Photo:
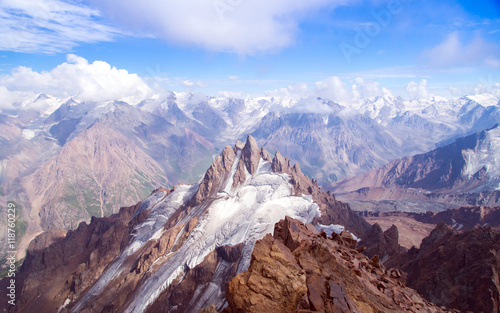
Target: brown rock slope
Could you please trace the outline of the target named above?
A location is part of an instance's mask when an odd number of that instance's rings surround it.
[[[317,233],[312,225],[305,225],[299,221],[287,217],[275,225],[274,236],[269,235],[256,243],[249,270],[241,273],[230,281],[227,296],[228,306],[223,311],[227,313],[234,312],[396,312],[445,312],[423,298],[415,290],[402,286],[400,270],[386,270],[377,257],[371,259],[349,246],[349,240],[345,240],[340,236],[335,236],[333,240],[324,233]]]
[[[99,277],[109,263],[120,251],[129,238],[129,231],[135,224],[141,222],[148,212],[141,213],[132,218],[139,205],[121,209],[119,213],[105,218],[93,218],[91,224],[81,223],[77,229],[67,233],[66,237],[61,237],[63,233],[51,231],[42,234],[32,241],[28,249],[25,261],[16,277],[16,307],[8,307],[14,312],[56,312],[66,299],[76,296],[93,284]],[[8,280],[4,279],[0,283],[2,289]],[[2,304],[8,303],[1,295],[0,300]]]
[[[428,237],[423,240],[420,249],[412,248],[407,253],[388,261],[385,265],[398,267],[408,273],[407,282],[408,286],[414,288],[430,301],[440,305],[465,311],[495,313],[500,312],[500,278],[499,274],[500,264],[500,234],[490,227],[481,227],[466,231],[456,231],[441,222]]]

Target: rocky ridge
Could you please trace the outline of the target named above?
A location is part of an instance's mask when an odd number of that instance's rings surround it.
[[[496,313],[500,311],[500,284],[499,280],[500,258],[500,234],[491,227],[480,227],[465,231],[457,231],[441,222],[422,242],[419,249],[413,248],[406,253],[396,257],[386,262],[386,266],[400,268],[408,274],[406,282],[408,286],[418,291],[426,298],[434,303],[462,311],[483,312],[489,312]]]
[[[447,312],[421,297],[415,290],[405,287],[401,272],[396,269],[387,270],[377,257],[369,258],[355,249],[350,240],[342,240],[343,235],[328,238],[325,232],[318,233],[312,225],[304,224],[297,220],[287,217],[276,224],[273,237],[270,233],[256,243],[252,257],[252,262],[248,271],[242,272],[230,281],[227,296],[228,306],[222,311],[226,313],[239,312],[362,312]]]
[[[412,213],[413,212],[359,212],[357,213],[365,217],[377,217],[381,218],[388,217],[407,217],[423,223],[436,225],[442,223],[447,225],[456,230],[470,230],[482,226],[489,226],[497,230],[500,230],[500,207],[470,206],[450,209],[440,212]]]

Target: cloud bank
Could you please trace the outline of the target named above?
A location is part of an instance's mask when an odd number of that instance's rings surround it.
[[[103,61],[95,61],[91,64],[84,58],[71,54],[67,56],[67,61],[47,72],[37,72],[27,67],[18,67],[9,75],[0,76],[0,100],[5,103],[3,108],[12,108],[21,106],[18,102],[30,95],[47,94],[61,98],[70,97],[84,101],[104,101],[121,100],[130,102],[139,101],[145,98],[153,96],[153,91],[138,75],[129,73],[125,70],[116,68]]]
[[[167,1],[145,0],[141,1],[131,0],[91,0],[91,3],[105,15],[124,27],[183,45],[192,45],[213,51],[233,52],[242,55],[254,54],[258,52],[279,50],[292,44],[299,27],[299,22],[321,9],[331,9],[354,0],[275,0],[271,1],[261,0],[201,0]]]
[[[419,83],[412,81],[406,85],[405,89],[411,99],[427,99],[432,97],[433,95],[428,91],[427,86],[427,81],[426,79],[422,79]]]
[[[482,66],[490,68],[500,68],[500,46],[496,44],[486,42],[478,33],[469,43],[464,43],[460,37],[458,32],[453,32],[441,43],[429,50],[424,51],[423,55],[423,59],[432,67],[470,66]]]
[[[289,97],[294,99],[311,98],[316,98],[318,97],[331,100],[341,104],[348,104],[356,99],[380,96],[389,96],[393,94],[388,89],[379,87],[379,83],[374,81],[366,80],[360,77],[354,79],[351,85],[349,85],[336,76],[332,76],[315,83],[313,88],[308,87],[306,83],[298,83],[298,84],[277,90],[269,91],[265,94],[272,96]]]

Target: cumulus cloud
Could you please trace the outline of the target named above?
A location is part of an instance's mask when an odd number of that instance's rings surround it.
[[[379,88],[380,83],[373,81],[367,81],[360,77],[359,77],[354,80],[356,83],[351,86],[353,96],[356,98],[367,98],[379,96],[392,96],[391,91],[385,88]]]
[[[483,66],[492,68],[496,68],[500,67],[500,60],[497,55],[500,55],[500,46],[496,44],[486,42],[478,33],[475,38],[468,43],[464,43],[461,39],[458,32],[453,32],[441,43],[430,50],[424,51],[423,58],[427,64],[433,67],[466,66],[474,65],[477,66]]]
[[[500,83],[494,83],[494,84],[491,89],[491,93],[497,97],[500,98]]]
[[[427,99],[432,97],[433,95],[427,89],[427,80],[423,79],[418,83],[412,81],[406,85],[405,89],[411,99]]]
[[[60,97],[71,97],[84,101],[101,101],[120,100],[132,102],[152,96],[153,92],[143,80],[135,74],[130,74],[125,70],[116,68],[103,61],[96,61],[89,63],[85,58],[70,54],[67,58],[67,62],[62,63],[50,71],[42,72],[36,72],[30,68],[21,66],[17,68],[9,75],[0,76],[0,97],[11,97],[6,99],[11,103],[30,94],[34,95],[42,93]]]
[[[463,93],[464,92],[460,89],[451,85],[448,88],[448,90],[453,96],[458,97],[462,95]]]
[[[116,29],[103,23],[97,10],[57,0],[0,0],[0,50],[23,52],[49,53],[66,52],[80,43],[88,43],[100,41],[110,41],[120,32]]]
[[[356,99],[363,98],[367,98],[379,96],[392,96],[391,91],[385,88],[380,88],[378,82],[363,79],[359,77],[354,79],[352,84],[349,85],[336,76],[332,76],[325,79],[314,84],[314,88],[309,88],[307,84],[303,83],[299,83],[295,85],[291,85],[286,88],[282,88],[278,90],[268,91],[267,94],[275,96],[288,97],[296,99],[315,98],[319,97],[325,99],[332,100],[341,104],[348,104]]]
[[[262,51],[272,51],[286,47],[293,43],[295,35],[299,28],[299,23],[310,14],[321,9],[331,9],[339,5],[348,3],[353,0],[313,0],[309,1],[297,0],[254,0],[250,1],[236,0],[208,0],[165,1],[147,0],[140,1],[134,0],[91,0],[92,4],[117,23],[135,31],[148,34],[181,44],[193,45],[213,51],[235,52],[241,55],[252,54]]]

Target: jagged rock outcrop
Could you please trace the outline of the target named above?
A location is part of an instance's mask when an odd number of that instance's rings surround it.
[[[446,311],[423,299],[415,290],[402,286],[401,273],[398,269],[386,270],[377,257],[371,259],[355,250],[344,245],[341,240],[334,240],[327,238],[324,232],[320,233],[297,220],[287,217],[276,224],[274,236],[269,235],[256,243],[250,268],[245,272],[240,273],[230,282],[227,295],[228,305],[223,312],[227,313],[238,312],[386,312],[445,312]]]
[[[252,262],[248,271],[241,273],[229,282],[228,295],[230,295],[227,300],[231,309],[225,312],[241,312],[245,311],[260,312],[292,312],[297,306],[307,290],[306,279],[306,273],[297,263],[290,250],[286,248],[282,242],[275,240],[269,233],[255,245],[252,255]]]
[[[221,154],[215,160],[207,171],[194,198],[189,205],[193,207],[201,203],[210,197],[213,197],[217,192],[224,191],[220,189],[227,184],[228,180],[232,179],[232,188],[236,188],[238,184],[244,183],[247,177],[247,172],[251,175],[255,173],[259,164],[261,158],[266,161],[271,162],[270,154],[263,148],[259,148],[255,140],[252,136],[248,136],[246,143],[244,145],[239,141],[234,148],[226,146]]]
[[[388,229],[384,232],[378,224],[374,224],[370,230],[359,244],[358,246],[365,249],[364,252],[367,255],[371,257],[378,255],[382,262],[386,261],[391,257],[406,252],[406,249],[399,245],[399,232],[397,227],[393,225]]]
[[[500,284],[499,280],[500,262],[500,234],[490,227],[480,227],[466,231],[457,231],[441,222],[422,243],[420,249],[412,248],[405,254],[386,262],[387,266],[398,267],[408,273],[407,280],[407,285],[414,288],[430,301],[440,305],[465,311],[491,313],[496,313],[500,311]]]
[[[129,237],[129,231],[135,225],[142,222],[147,215],[147,211],[136,213],[142,203],[129,207],[121,208],[120,212],[109,217],[101,218],[93,218],[90,224],[81,223],[76,230],[68,232],[64,238],[59,237],[63,234],[54,230],[40,235],[31,243],[25,260],[16,278],[16,282],[19,289],[16,306],[10,308],[15,312],[57,312],[60,306],[68,299],[79,296],[83,291],[95,282],[128,241]],[[0,283],[2,287],[8,281],[4,279]],[[1,303],[7,303],[2,293]],[[52,242],[49,246],[43,247]]]
[[[56,242],[65,237],[68,232],[62,228],[54,227],[45,232],[42,233],[33,239],[28,246],[27,253],[33,257],[55,242]]]
[[[500,207],[493,207],[475,206],[473,207],[462,207],[455,209],[450,209],[440,212],[428,212],[424,214],[410,214],[410,216],[416,220],[424,223],[435,224],[444,223],[457,230],[470,230],[475,228],[475,227],[488,225],[500,231]]]

